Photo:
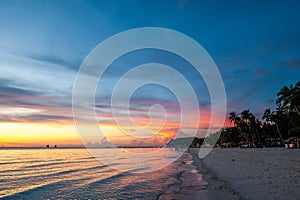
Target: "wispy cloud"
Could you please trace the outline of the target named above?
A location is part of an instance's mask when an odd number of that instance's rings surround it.
[[[26,58],[28,58],[33,60],[51,64],[58,65],[60,66],[69,68],[76,71],[78,70],[80,65],[82,61],[81,60],[77,58],[77,60],[73,58],[72,60],[68,60],[64,58],[52,55],[39,54],[35,53],[28,53],[23,56]]]
[[[281,61],[277,63],[276,64],[277,67],[282,68],[296,69],[300,69],[300,59],[289,59],[291,60]]]
[[[0,86],[0,93],[2,97],[6,98],[10,96],[14,96],[18,95],[23,96],[21,95],[26,96],[34,96],[41,95],[42,93],[35,91],[30,90],[28,89],[24,89],[16,87],[8,86],[2,86],[4,85]]]
[[[59,123],[63,124],[72,122],[73,119],[72,116],[68,117],[67,116],[55,115],[37,114],[30,114],[32,115],[24,116],[15,116],[17,115],[12,116],[4,115],[0,115],[0,121],[5,122],[22,122],[20,123],[28,122],[32,123],[41,122],[47,123],[48,122]]]

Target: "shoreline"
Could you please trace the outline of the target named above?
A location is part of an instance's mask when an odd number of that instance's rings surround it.
[[[213,187],[217,187],[214,182],[216,181],[222,183],[220,187],[223,189],[231,191],[242,199],[295,199],[299,198],[300,184],[300,150],[289,150],[282,148],[244,149],[238,148],[225,148],[219,149],[215,148],[204,158],[199,161],[198,166],[207,169],[209,176],[204,176],[204,180],[207,180]],[[194,156],[197,156],[198,148],[193,150],[190,150]]]
[[[205,168],[193,150],[190,149],[182,155],[179,159],[165,168],[162,169],[161,173],[166,170],[171,173],[169,178],[175,177],[175,181],[171,184],[163,188],[163,191],[158,194],[154,199],[158,200],[171,199],[210,199],[219,199],[223,200],[232,199],[240,199],[238,195],[234,194],[231,189],[224,184],[224,182],[213,178],[212,174]],[[158,173],[157,171],[151,173]]]
[[[208,199],[241,199],[241,196],[231,188],[231,186],[223,180],[216,176],[214,172],[207,166],[205,164],[198,156],[199,148],[190,148],[188,151],[192,156],[194,164],[201,175],[203,180],[207,183],[207,187],[208,195],[207,194]]]

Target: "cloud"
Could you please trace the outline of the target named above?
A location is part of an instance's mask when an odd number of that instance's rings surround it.
[[[13,82],[11,80],[1,79],[0,80],[0,103],[1,107],[10,105],[14,105],[19,104],[21,105],[28,101],[39,97],[43,95],[43,94],[44,93],[33,90],[25,88],[23,88],[20,86],[15,86]],[[40,102],[41,103],[42,102],[38,101],[36,102]]]
[[[73,82],[76,72],[65,66],[55,63],[47,62],[43,62],[39,60],[35,59],[30,59],[27,57],[20,54],[0,54],[0,72],[1,86],[5,85],[6,86],[14,87],[24,89],[28,89],[42,93],[47,93],[48,96],[54,95],[55,96],[65,96],[66,94],[70,95]]]
[[[79,60],[69,61],[71,60],[64,59],[60,57],[51,55],[46,55],[33,53],[29,53],[24,56],[26,58],[28,58],[37,61],[39,61],[49,63],[66,67],[73,70],[78,70],[81,63],[82,62],[78,59]]]
[[[20,116],[14,115],[15,116],[4,115],[0,115],[0,121],[5,122],[54,122],[59,123],[63,121],[71,121],[74,119],[70,116],[71,117],[59,115],[53,115],[37,114],[33,114],[31,115],[24,116]]]
[[[39,92],[38,92],[28,89],[23,89],[25,88],[15,86],[15,84],[13,80],[8,79],[4,78],[0,78],[0,93],[3,95],[9,95],[13,94],[22,95],[31,95],[33,96],[42,94]]]
[[[4,115],[0,113],[0,122],[16,122],[16,120],[12,119],[10,116]]]
[[[43,121],[51,121],[68,120],[74,120],[72,119],[74,118],[60,115],[51,115],[39,114],[35,114],[33,115],[32,115],[24,117],[19,117],[19,119],[25,119],[32,122]]]
[[[116,145],[111,142],[105,137],[103,137],[100,141],[96,142],[90,142],[85,146],[87,147],[96,148],[94,147],[103,148],[107,148],[116,147]]]
[[[3,96],[7,96],[5,97],[10,96],[21,95],[25,95],[34,96],[39,95],[42,93],[26,89],[19,88],[15,87],[5,86],[0,86],[0,95]]]
[[[292,60],[281,61],[277,63],[276,64],[277,67],[282,68],[296,69],[300,69],[300,59],[290,59]]]

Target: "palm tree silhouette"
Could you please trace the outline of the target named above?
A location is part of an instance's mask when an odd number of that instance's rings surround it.
[[[233,122],[235,126],[237,126],[241,119],[240,118],[237,113],[238,112],[233,111],[235,112],[230,112],[229,117],[230,118],[228,118],[231,123]]]
[[[249,145],[250,148],[252,145],[252,140],[250,134],[251,127],[250,126],[250,121],[252,117],[252,113],[250,113],[250,110],[245,110],[241,112],[241,119],[242,123],[241,123],[244,134],[246,137],[247,141]]]
[[[262,118],[263,119],[268,123],[272,125],[276,124],[275,125],[277,130],[277,132],[281,140],[281,142],[283,142],[283,138],[279,128],[279,121],[282,119],[280,119],[282,115],[281,114],[279,110],[278,111],[277,113],[276,113],[269,108],[265,110]]]
[[[295,88],[292,83],[290,86],[290,87],[285,86],[278,92],[277,97],[278,97],[276,102],[278,106],[283,108],[288,112],[292,112],[294,109],[300,116],[299,106],[300,108],[300,82],[298,82],[295,86]]]

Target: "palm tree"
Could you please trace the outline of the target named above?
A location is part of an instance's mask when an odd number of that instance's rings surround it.
[[[255,115],[253,119],[251,122],[252,126],[254,130],[257,142],[261,145],[262,145],[261,134],[261,130],[262,124],[260,120],[255,118]]]
[[[272,109],[268,108],[266,110],[265,108],[264,115],[263,113],[262,119],[266,121],[268,123],[272,123],[272,115],[271,110]]]
[[[243,123],[240,123],[242,129],[242,133],[243,131],[245,135],[248,143],[251,148],[253,141],[252,143],[251,134],[251,127],[250,123],[254,116],[253,115],[250,111],[251,110],[245,110],[241,112],[241,122]]]
[[[237,113],[238,112],[233,111],[235,112],[230,112],[229,117],[228,118],[231,123],[233,122],[235,126],[237,126],[241,119],[240,118]]]
[[[300,81],[297,83],[296,84],[293,91],[294,95],[294,99],[293,104],[294,102],[294,107],[296,111],[298,114],[299,116],[300,114],[299,112],[300,108]]]
[[[241,112],[241,118],[245,123],[249,124],[250,121],[253,116],[254,115],[250,112],[249,108],[248,110],[245,110]]]
[[[300,115],[299,107],[300,97],[300,82],[298,82],[295,86],[295,88],[292,83],[290,86],[291,87],[284,86],[277,95],[277,100],[276,102],[278,106],[283,108],[287,111],[290,112],[294,110]]]
[[[241,126],[243,126],[239,123],[241,123],[241,119],[237,113],[237,112],[234,111],[229,113],[229,117],[228,118],[231,123],[234,123],[234,127],[231,127],[230,131],[231,142],[236,143],[234,144],[238,144],[242,136],[241,133],[242,132],[241,129],[242,129]]]
[[[281,109],[277,109],[277,112],[271,111],[271,109],[269,108],[265,110],[262,118],[264,120],[269,124],[274,125],[276,126],[277,132],[280,138],[282,143],[283,143],[283,139],[282,135],[280,131],[279,125],[279,121],[282,120],[282,114],[280,110]]]

